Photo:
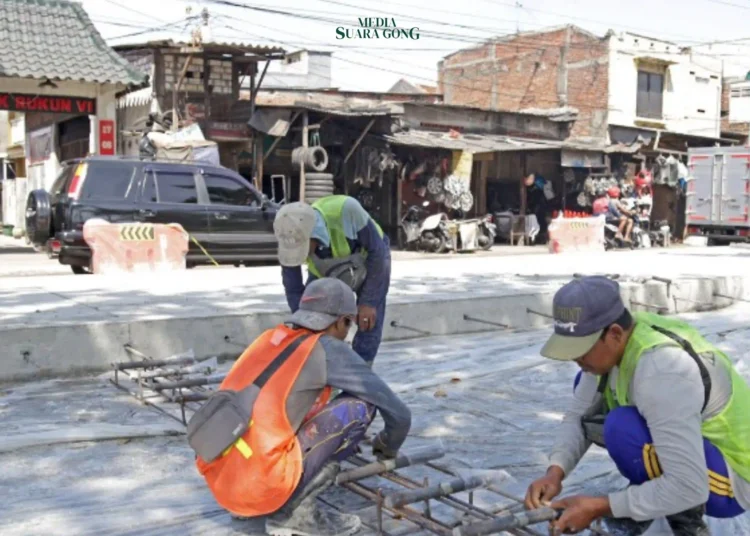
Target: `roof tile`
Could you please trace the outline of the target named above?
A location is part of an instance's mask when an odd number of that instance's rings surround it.
[[[32,78],[47,78],[55,80],[69,80],[98,83],[126,84],[137,84],[143,82],[144,76],[135,69],[106,44],[81,5],[65,0],[0,0],[0,76]]]

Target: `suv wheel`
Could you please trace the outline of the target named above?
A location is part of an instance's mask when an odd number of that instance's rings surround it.
[[[50,237],[52,214],[49,195],[43,188],[30,192],[27,199],[25,219],[27,235],[31,243],[37,246],[45,245]]]

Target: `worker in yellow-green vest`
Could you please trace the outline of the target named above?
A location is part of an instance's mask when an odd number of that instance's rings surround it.
[[[391,257],[388,237],[355,198],[341,195],[323,197],[311,205],[298,201],[282,207],[274,219],[274,229],[278,244],[279,261],[282,266],[282,279],[288,304],[293,313],[297,311],[306,285],[320,277],[338,278],[348,284],[357,293],[358,303],[357,332],[353,341],[353,350],[369,364],[374,361],[382,338],[387,293],[390,285]],[[303,284],[301,264],[306,264],[308,271],[308,281]]]
[[[574,399],[556,436],[547,473],[529,487],[526,497],[526,508],[537,508],[550,502],[561,493],[563,479],[571,473],[592,443],[606,448],[618,471],[631,483],[627,488],[599,497],[577,495],[550,503],[563,512],[551,525],[552,534],[569,534],[583,531],[597,518],[603,518],[607,529],[617,533],[643,534],[655,520],[664,518],[676,536],[704,536],[710,533],[703,516],[729,518],[743,514],[750,506],[750,388],[734,368],[729,358],[686,322],[648,313],[630,313],[624,306],[617,282],[599,276],[578,278],[562,287],[553,298],[554,333],[541,351],[542,356],[561,361],[575,361],[581,369],[574,383]]]

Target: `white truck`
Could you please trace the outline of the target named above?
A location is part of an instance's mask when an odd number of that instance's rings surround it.
[[[742,241],[750,241],[750,220],[748,210],[750,203],[750,147],[708,147],[688,149],[689,179],[687,183],[686,220],[689,235],[707,237],[709,246]]]

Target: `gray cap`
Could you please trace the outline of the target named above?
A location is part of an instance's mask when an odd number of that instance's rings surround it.
[[[332,278],[320,278],[307,285],[300,302],[299,309],[287,321],[313,331],[322,331],[328,328],[340,317],[356,317],[357,311],[356,297],[352,289],[340,280]]]
[[[541,355],[548,358],[566,361],[576,360],[589,352],[600,338],[603,330],[618,320],[626,309],[621,298],[619,284],[611,279],[601,276],[590,276],[576,279],[563,286],[555,295],[553,301],[554,333],[542,349]]]

